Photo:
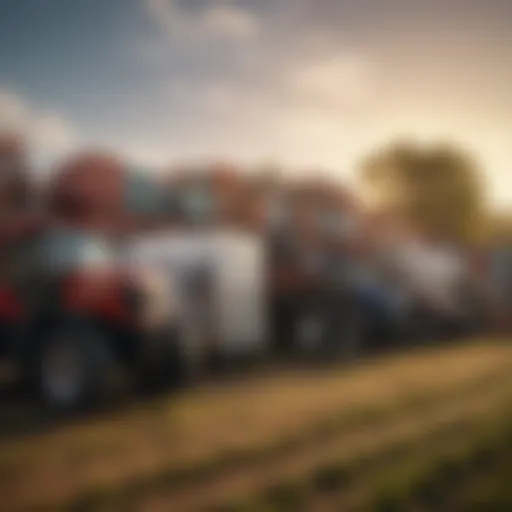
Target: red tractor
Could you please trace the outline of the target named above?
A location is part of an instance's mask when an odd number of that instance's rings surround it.
[[[111,391],[119,369],[127,370],[144,382],[153,385],[174,382],[178,377],[180,368],[176,340],[177,332],[169,291],[164,279],[154,269],[142,268],[124,260],[122,238],[127,229],[134,229],[145,220],[145,211],[130,211],[130,174],[116,158],[98,153],[88,153],[74,158],[58,170],[42,201],[44,208],[35,216],[21,208],[12,213],[13,217],[26,220],[4,243],[5,263],[0,289],[0,322],[4,336],[4,353],[19,365],[25,382],[50,406],[62,410],[76,409],[96,402]],[[149,188],[155,195],[150,202],[154,207],[159,187]],[[10,233],[4,228],[5,238]]]

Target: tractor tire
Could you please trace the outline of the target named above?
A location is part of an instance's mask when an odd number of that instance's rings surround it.
[[[113,378],[115,374],[115,361],[107,341],[99,331],[85,322],[77,321],[66,321],[50,328],[40,341],[32,359],[30,374],[31,379],[41,400],[49,409],[58,413],[67,413],[78,412],[87,408],[97,405],[109,396],[113,388]]]
[[[326,293],[319,296],[311,296],[305,299],[297,310],[294,316],[294,337],[296,345],[307,354],[318,356],[322,358],[350,360],[360,356],[364,350],[365,344],[365,331],[364,318],[361,310],[355,302],[345,297],[341,297],[336,294]]]

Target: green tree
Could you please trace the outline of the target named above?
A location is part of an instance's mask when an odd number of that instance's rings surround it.
[[[478,163],[465,151],[452,145],[440,144],[425,148],[409,142],[399,142],[379,150],[364,159],[361,165],[361,176],[369,191],[374,193],[383,207],[392,211],[405,219],[418,229],[429,235],[458,242],[471,242],[480,236],[485,222],[485,193],[481,178],[481,173]]]
[[[503,212],[501,213],[495,213],[489,215],[487,228],[486,232],[487,236],[490,241],[500,241],[508,243],[512,243],[512,212]]]

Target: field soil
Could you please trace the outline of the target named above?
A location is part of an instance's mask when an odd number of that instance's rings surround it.
[[[362,498],[372,495],[368,486],[380,483],[380,475],[394,465],[400,449],[414,453],[414,446],[428,447],[428,454],[472,440],[482,429],[509,407],[512,399],[512,342],[488,339],[463,342],[444,347],[424,348],[349,366],[332,366],[310,370],[278,370],[135,403],[121,404],[108,411],[66,422],[46,423],[31,404],[17,404],[12,396],[0,404],[0,416],[6,427],[0,441],[0,510],[95,510],[188,511],[221,509],[268,510],[340,510],[360,510],[367,506]],[[329,474],[352,474],[350,488],[325,490],[323,482]],[[290,499],[267,502],[276,490]]]

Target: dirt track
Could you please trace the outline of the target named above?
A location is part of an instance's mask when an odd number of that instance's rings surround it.
[[[112,500],[114,511],[126,497],[137,510],[201,510],[206,505],[252,494],[283,478],[299,477],[336,455],[344,458],[359,450],[376,449],[398,436],[420,436],[427,428],[463,417],[479,416],[489,407],[498,407],[512,388],[512,347],[505,343],[480,342],[448,348],[388,357],[376,362],[349,369],[330,368],[322,372],[275,374],[240,382],[235,386],[217,386],[212,389],[193,390],[172,398],[161,398],[146,404],[128,405],[111,412],[71,424],[47,426],[44,431],[28,432],[19,439],[7,438],[0,443],[0,492],[5,510],[13,511],[34,505],[63,505]]]

